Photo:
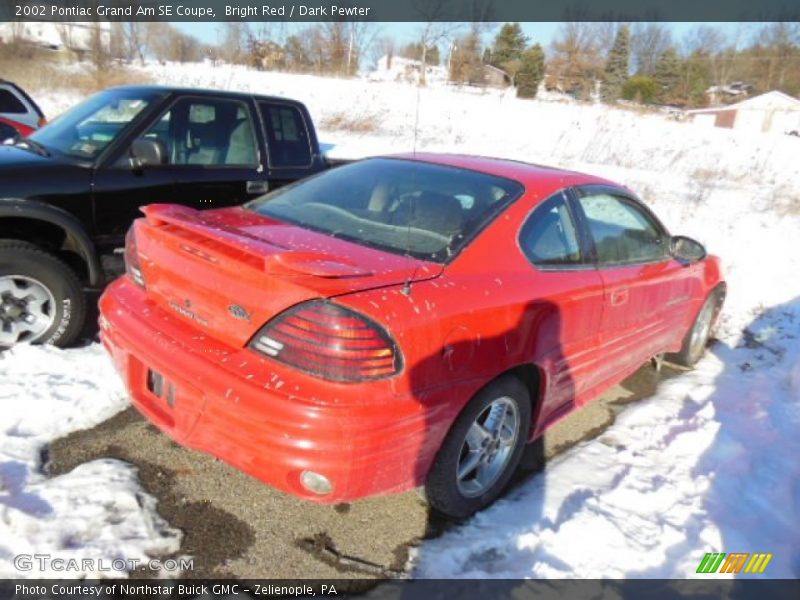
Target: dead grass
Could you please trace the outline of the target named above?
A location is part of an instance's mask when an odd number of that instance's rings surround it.
[[[788,184],[785,184],[775,187],[769,206],[781,216],[786,217],[795,217],[800,216],[800,192],[795,188]]]
[[[369,113],[357,115],[351,114],[347,112],[337,112],[328,115],[323,118],[320,123],[320,128],[329,131],[345,131],[353,133],[376,133],[380,128],[380,115],[373,113]]]
[[[107,69],[97,70],[88,65],[80,69],[68,68],[72,60],[69,55],[59,52],[30,47],[13,47],[0,45],[0,77],[15,82],[34,96],[38,93],[57,91],[77,92],[81,94],[90,94],[106,88],[118,85],[152,83],[151,79],[138,71],[134,71],[121,64],[111,64]]]
[[[690,177],[692,192],[691,198],[695,204],[702,204],[710,195],[722,177],[718,171],[706,168],[697,168],[692,173]]]

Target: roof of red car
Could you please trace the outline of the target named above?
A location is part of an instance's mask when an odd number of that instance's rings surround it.
[[[533,186],[551,184],[557,188],[574,185],[585,184],[606,184],[620,187],[620,184],[598,177],[582,173],[512,160],[472,155],[425,153],[417,153],[392,154],[392,158],[396,158],[445,165],[477,171],[518,181],[529,188]]]

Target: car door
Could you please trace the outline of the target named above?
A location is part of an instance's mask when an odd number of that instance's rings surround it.
[[[686,283],[682,265],[669,256],[669,235],[663,226],[647,208],[625,190],[607,186],[582,186],[574,189],[576,211],[593,247],[594,259],[604,285],[604,313],[601,331],[601,346],[604,359],[598,366],[598,379],[608,380],[619,376],[664,350],[674,336],[675,323],[670,316],[681,312],[674,305],[689,300],[683,288]]]
[[[532,332],[536,339],[533,360],[547,370],[547,386],[541,418],[537,421],[541,424],[560,409],[583,403],[586,392],[596,384],[596,364],[600,357],[597,350],[604,303],[603,281],[586,249],[566,194],[560,192],[541,203],[529,216],[520,230],[519,245],[531,264],[531,284],[535,299],[528,309],[532,312]]]

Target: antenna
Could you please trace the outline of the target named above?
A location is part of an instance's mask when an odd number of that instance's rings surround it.
[[[421,93],[421,86],[418,82],[416,93],[414,128],[412,154],[416,157],[417,149],[417,143],[419,123],[419,112]],[[410,256],[411,236],[411,227],[415,213],[416,203],[416,199],[413,194],[411,197],[411,206],[407,228],[406,251],[406,256]],[[416,277],[417,267],[415,266],[414,270],[406,280],[402,289],[402,293],[407,296],[411,296],[411,281]],[[413,173],[416,174],[416,166]],[[422,64],[421,68],[426,68]],[[416,180],[412,179],[412,182]]]

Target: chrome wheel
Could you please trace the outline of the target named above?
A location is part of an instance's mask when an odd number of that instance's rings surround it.
[[[37,280],[26,276],[18,275],[5,275],[0,277],[0,346],[11,346],[20,342],[34,342],[38,340],[50,329],[54,322],[56,314],[56,305],[54,297],[47,287]]]
[[[468,430],[461,449],[456,470],[458,490],[465,497],[476,497],[486,492],[504,472],[511,458],[519,436],[521,420],[516,402],[511,397],[501,397],[490,403],[478,416]]]
[[[709,299],[703,307],[692,330],[689,343],[690,356],[699,357],[702,353],[708,340],[714,312],[715,304],[713,300]]]

